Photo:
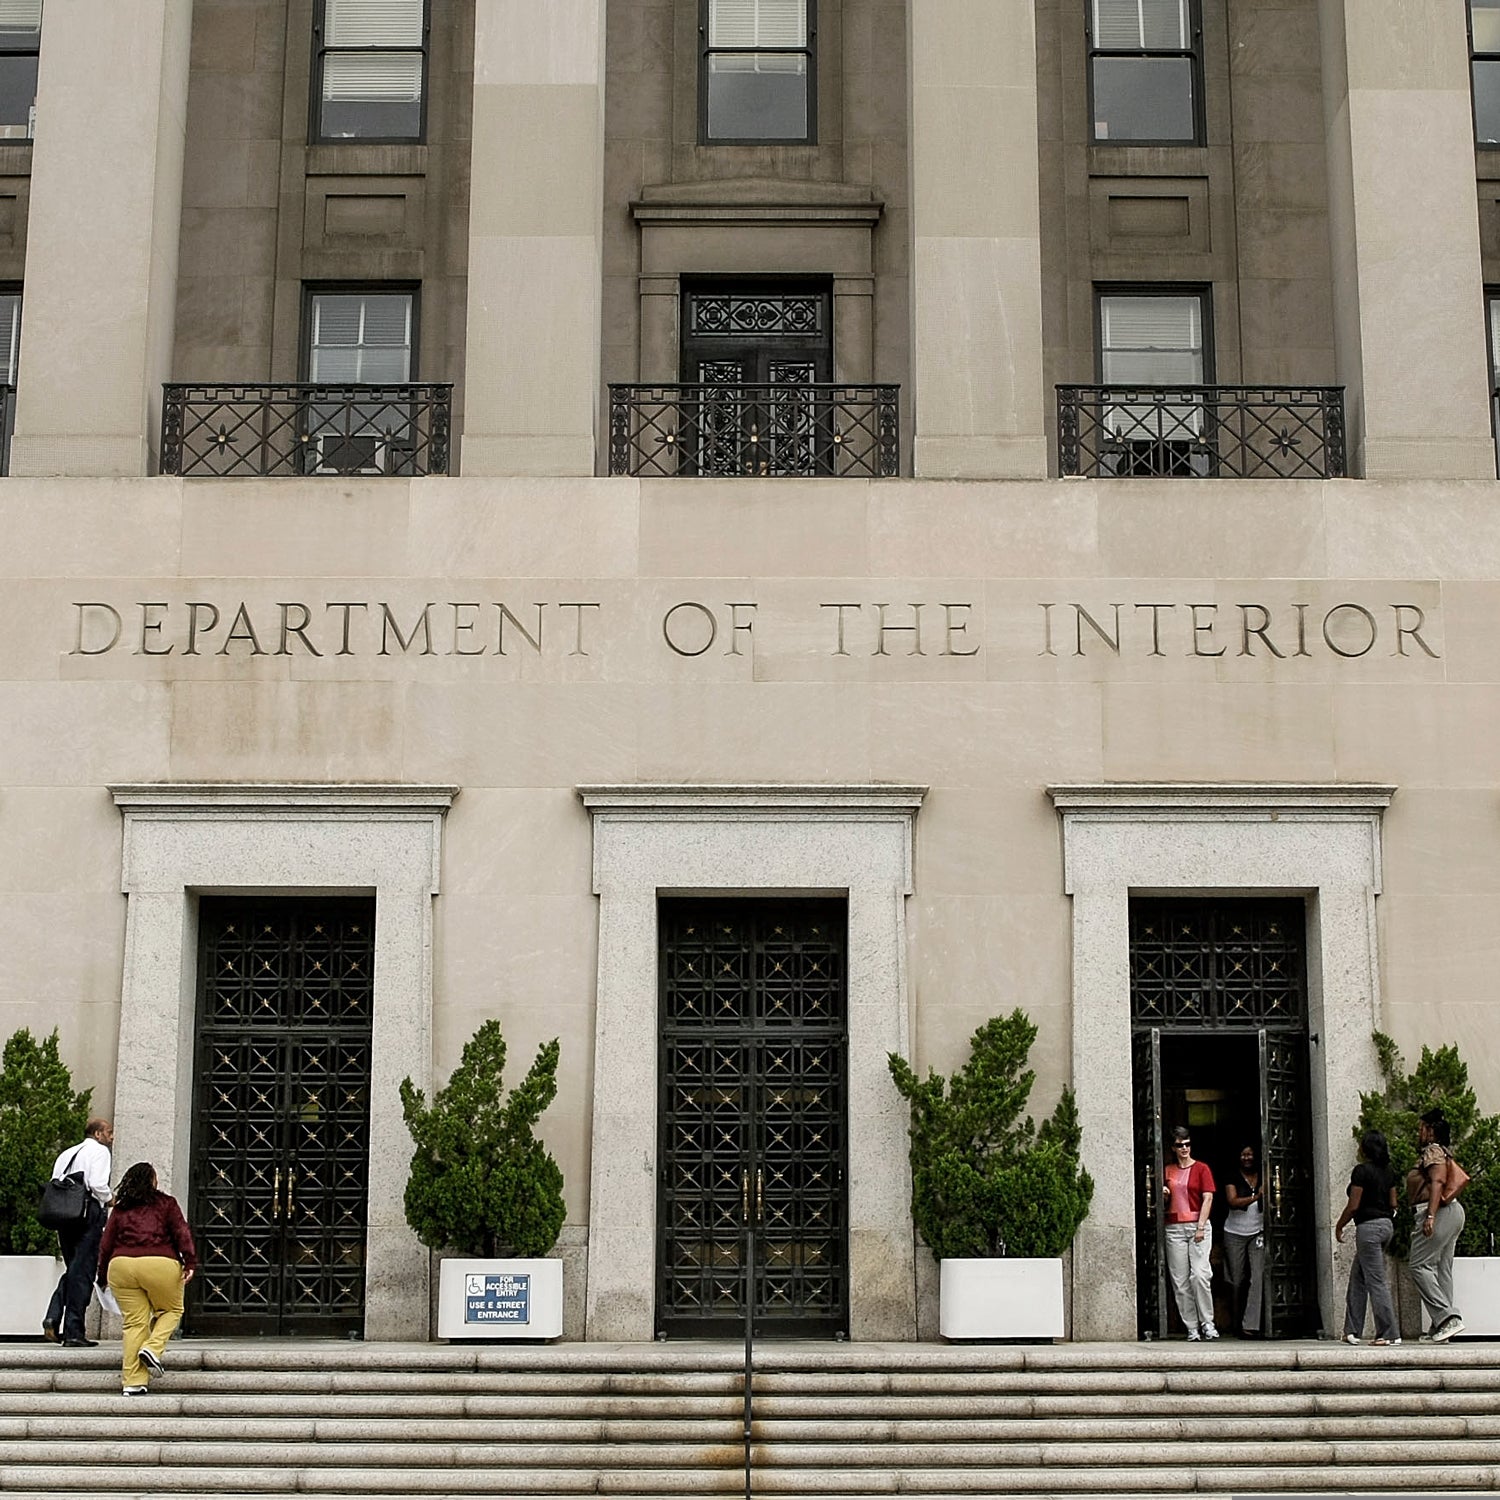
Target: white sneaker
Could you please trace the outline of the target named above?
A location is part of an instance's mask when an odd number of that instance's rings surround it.
[[[1197,1329],[1189,1329],[1186,1336],[1188,1341],[1193,1342],[1201,1341],[1201,1335]]]
[[[1201,1330],[1202,1338],[1209,1341],[1213,1341],[1218,1340],[1220,1336],[1214,1324],[1212,1322],[1203,1324]]]
[[[1353,1333],[1346,1333],[1344,1336],[1344,1342],[1353,1345],[1359,1345],[1362,1341],[1360,1337]]]
[[[1465,1325],[1461,1317],[1456,1314],[1448,1318],[1432,1331],[1432,1341],[1440,1343],[1444,1343],[1465,1330]]]
[[[139,1352],[139,1360],[144,1365],[154,1374],[159,1376],[165,1374],[165,1367],[159,1358],[150,1349],[142,1348]]]
[[[127,1397],[142,1396],[148,1394],[149,1387],[145,1385],[128,1385],[122,1387],[122,1395]]]

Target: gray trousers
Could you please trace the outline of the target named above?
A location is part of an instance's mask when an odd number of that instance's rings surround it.
[[[1212,1241],[1212,1226],[1206,1224],[1203,1241],[1196,1242],[1196,1222],[1166,1224],[1165,1229],[1165,1248],[1169,1279],[1179,1313],[1189,1333],[1213,1324],[1210,1254]]]
[[[1243,1331],[1256,1334],[1261,1328],[1263,1295],[1264,1234],[1240,1235],[1225,1231],[1223,1238],[1225,1276],[1234,1292],[1236,1311],[1243,1300]]]
[[[1395,1226],[1388,1218],[1354,1224],[1356,1257],[1350,1273],[1346,1298],[1345,1333],[1359,1337],[1363,1335],[1367,1305],[1372,1306],[1377,1337],[1393,1340],[1399,1337],[1399,1328],[1386,1273],[1385,1250],[1393,1236]]]
[[[1439,1207],[1431,1237],[1422,1233],[1426,1205],[1418,1205],[1415,1212],[1409,1262],[1412,1279],[1427,1311],[1433,1328],[1460,1312],[1453,1302],[1453,1263],[1455,1244],[1464,1227],[1466,1216],[1461,1203],[1455,1201]]]

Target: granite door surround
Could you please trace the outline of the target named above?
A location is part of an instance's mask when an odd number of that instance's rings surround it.
[[[692,784],[584,786],[577,789],[593,821],[593,884],[599,899],[599,944],[585,1337],[595,1341],[641,1341],[653,1338],[656,1237],[658,970],[658,896],[709,895],[842,895],[848,902],[848,1157],[850,1338],[912,1340],[916,1330],[914,1247],[907,1172],[891,1168],[906,1155],[907,1116],[887,1074],[887,1053],[909,1054],[905,905],[912,888],[912,833],[925,786],[798,784],[762,785]]]
[[[1137,783],[1057,784],[1046,789],[1063,822],[1064,890],[1073,901],[1072,1079],[1083,1129],[1083,1156],[1096,1181],[1095,1198],[1073,1248],[1073,1338],[1128,1341],[1135,1338],[1135,1180],[1117,1145],[1132,1140],[1128,909],[1131,895],[1300,895],[1307,899],[1310,1062],[1319,1293],[1324,1328],[1332,1328],[1338,1279],[1329,1231],[1342,1203],[1343,1169],[1361,1091],[1379,1079],[1371,1033],[1381,1020],[1375,899],[1381,889],[1381,822],[1395,787],[1360,783]]]
[[[149,1156],[167,1190],[185,1193],[189,1175],[198,953],[196,900],[201,894],[336,895],[374,893],[376,909],[365,1338],[427,1340],[429,1256],[406,1224],[402,1201],[411,1146],[400,1114],[399,1080],[410,1073],[423,1088],[431,1086],[432,902],[438,891],[442,821],[459,788],[423,785],[150,783],[109,787],[124,820],[122,884],[127,910],[115,1110],[122,1161]]]

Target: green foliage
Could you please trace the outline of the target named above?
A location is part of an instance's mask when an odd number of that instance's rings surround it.
[[[556,1038],[540,1047],[525,1079],[506,1096],[503,1081],[507,1050],[499,1021],[483,1023],[463,1049],[459,1066],[428,1108],[424,1094],[407,1077],[400,1088],[404,1119],[415,1144],[404,1204],[408,1222],[425,1245],[477,1258],[545,1256],[554,1246],[565,1218],[562,1174],[555,1160],[533,1134],[533,1126],[555,1096],[559,1046]]]
[[[81,1141],[88,1119],[92,1091],[73,1092],[70,1070],[60,1057],[57,1030],[39,1044],[26,1028],[11,1035],[0,1054],[0,1254],[55,1254],[58,1235],[37,1223],[35,1212],[41,1190],[50,1179],[56,1158],[64,1149]]]
[[[1038,1129],[1024,1112],[1036,1075],[1025,1065],[1038,1030],[1019,1008],[1008,1016],[992,1018],[973,1033],[969,1060],[947,1082],[931,1070],[924,1081],[894,1052],[888,1059],[893,1081],[911,1108],[910,1143],[914,1220],[921,1237],[938,1259],[988,1257],[1055,1257],[1067,1249],[1087,1212],[1095,1185],[1079,1163],[1080,1131],[1074,1094],[1065,1088],[1053,1115]]]
[[[1389,1145],[1392,1170],[1397,1173],[1403,1198],[1406,1173],[1416,1164],[1419,1115],[1438,1106],[1451,1126],[1451,1150],[1472,1178],[1461,1198],[1467,1220],[1455,1252],[1460,1255],[1495,1255],[1500,1226],[1500,1116],[1482,1114],[1464,1062],[1453,1044],[1433,1050],[1425,1045],[1415,1068],[1409,1075],[1395,1041],[1379,1032],[1373,1034],[1383,1080],[1382,1089],[1361,1095],[1361,1113],[1352,1133],[1357,1142],[1368,1129],[1382,1130]],[[1405,1254],[1406,1236],[1398,1234],[1392,1244],[1393,1250]]]

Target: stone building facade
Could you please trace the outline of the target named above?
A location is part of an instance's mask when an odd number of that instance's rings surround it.
[[[775,1332],[888,1340],[935,1336],[936,1269],[910,1229],[904,1124],[886,1054],[951,1069],[984,1018],[1022,1005],[1039,1024],[1037,1106],[1075,1087],[1097,1198],[1067,1264],[1072,1336],[1123,1339],[1162,1329],[1149,1192],[1162,1126],[1187,1115],[1216,1167],[1252,1137],[1278,1177],[1280,1331],[1328,1328],[1344,1270],[1331,1236],[1377,1026],[1408,1047],[1459,1041],[1491,1106],[1500,803],[1500,553],[1487,286],[1500,280],[1495,154],[1475,129],[1491,6],[1426,0],[246,0],[53,0],[0,39],[35,70],[35,109],[0,137],[0,271],[18,309],[0,551],[0,1011],[6,1028],[59,1029],[75,1074],[115,1116],[122,1163],[149,1155],[212,1249],[193,1317],[201,1330],[428,1337],[430,1260],[405,1226],[399,1080],[442,1081],[481,1019],[501,1018],[516,1062],[561,1036],[560,1095],[542,1124],[567,1178],[567,1337],[621,1340],[732,1331],[741,1309],[734,1233],[713,1229],[752,1170],[773,1182],[762,1321]]]

